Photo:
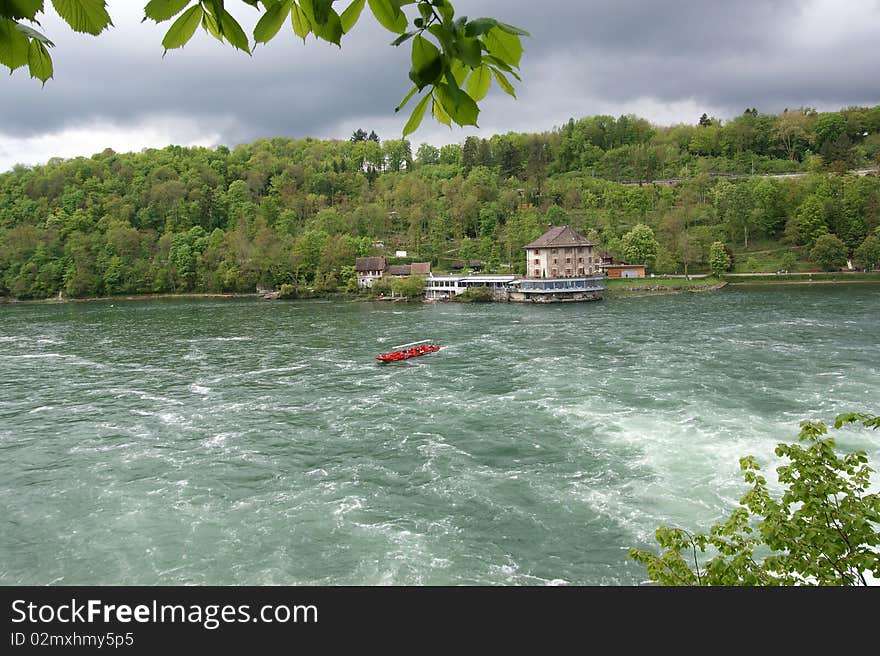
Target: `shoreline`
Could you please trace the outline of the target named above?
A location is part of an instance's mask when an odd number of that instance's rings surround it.
[[[818,278],[804,279],[778,279],[772,274],[758,274],[754,276],[737,276],[736,280],[727,279],[707,285],[669,285],[655,284],[626,287],[606,288],[603,294],[603,299],[635,298],[652,296],[712,292],[726,287],[761,286],[814,285],[865,284],[880,284],[880,275],[850,279],[839,277],[834,274],[825,274],[831,279],[821,279],[824,274],[815,274]],[[30,299],[22,300],[6,297],[0,297],[0,305],[39,305],[125,301],[145,301],[187,299],[213,299],[264,298],[264,293],[201,293],[116,295],[103,297]],[[393,299],[361,298],[346,294],[297,299],[264,299],[268,300],[315,300],[349,302],[374,302],[389,301]],[[653,279],[645,278],[646,282]]]
[[[607,287],[603,295],[603,299],[637,298],[642,297],[665,295],[673,295],[691,293],[702,293],[720,290],[729,284],[725,281],[721,281],[708,285],[686,286],[666,286],[660,285],[651,287],[645,286],[626,288],[608,289]]]
[[[181,294],[146,294],[118,295],[102,297],[68,298],[60,298],[32,299],[22,300],[10,298],[0,298],[0,305],[36,305],[101,302],[112,301],[133,301],[168,300],[192,298],[257,298],[263,295],[256,293],[183,293]]]
[[[845,284],[880,284],[880,278],[876,279],[833,280],[756,280],[740,282],[728,281],[728,285],[736,286],[797,285],[809,285],[820,284],[824,285]]]

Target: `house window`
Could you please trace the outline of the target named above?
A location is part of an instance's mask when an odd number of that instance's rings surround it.
[[[540,259],[535,259],[534,262],[535,265],[538,265],[540,261],[538,260]]]
[[[578,273],[581,275],[585,274],[584,273],[584,268],[580,267],[578,270]]]
[[[567,257],[566,260],[566,264],[570,264],[571,262],[571,257]]]
[[[566,276],[570,276],[571,274],[571,270],[570,268],[566,268],[565,270]]]
[[[552,271],[552,276],[555,277],[558,275],[558,270],[555,268],[553,268]]]
[[[557,249],[552,249],[551,253],[554,255],[558,254],[557,253]]]
[[[540,273],[539,274],[539,270],[535,269],[537,270],[534,270],[534,275],[535,277],[539,277]]]
[[[553,258],[552,262],[553,264],[557,264],[557,258]]]
[[[579,257],[578,260],[579,263],[583,263],[584,262],[584,258],[583,257]]]

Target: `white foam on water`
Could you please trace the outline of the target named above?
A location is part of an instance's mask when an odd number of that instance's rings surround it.
[[[210,392],[210,388],[202,386],[195,384],[190,385],[190,389],[193,393],[202,395],[206,395]]]
[[[244,336],[232,336],[230,337],[209,337],[189,339],[181,340],[187,343],[218,342],[230,342],[249,341],[253,341],[253,338]]]
[[[154,401],[167,404],[182,406],[185,402],[163,396],[157,395],[141,390],[136,389],[112,388],[105,392],[113,393],[117,399],[135,397],[143,401]],[[98,393],[103,395],[104,391],[98,391]]]

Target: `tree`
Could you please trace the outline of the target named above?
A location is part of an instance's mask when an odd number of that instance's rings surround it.
[[[625,234],[621,241],[621,247],[624,257],[630,263],[640,263],[645,264],[648,268],[652,267],[656,258],[659,248],[659,244],[654,236],[653,230],[648,226],[644,224],[638,224],[631,230]]]
[[[417,129],[430,102],[433,117],[443,124],[476,125],[479,112],[478,102],[484,98],[493,79],[502,90],[515,98],[515,91],[507,75],[520,79],[517,73],[522,53],[520,37],[529,35],[524,30],[492,18],[456,17],[451,0],[421,0],[417,2],[398,0],[368,0],[370,10],[379,23],[398,37],[391,44],[397,46],[411,40],[411,68],[408,75],[414,86],[394,111],[400,111],[416,94],[425,93],[415,106],[403,130],[403,137]],[[243,28],[225,7],[223,0],[150,0],[144,7],[145,18],[160,23],[174,19],[162,42],[165,51],[182,47],[190,40],[199,26],[220,41],[249,54],[254,46],[271,41],[289,18],[293,33],[305,41],[308,35],[337,45],[358,22],[367,0],[352,0],[341,14],[334,9],[334,0],[240,0],[261,14],[252,30],[253,44]],[[34,29],[45,10],[45,0],[13,0],[0,3],[0,63],[13,71],[26,66],[31,76],[45,83],[53,74],[53,63],[48,49],[54,45],[47,36]],[[97,35],[113,25],[104,0],[51,0],[55,10],[74,31]],[[403,10],[414,4],[418,12],[412,18]]]
[[[416,159],[419,165],[425,165],[438,164],[440,161],[440,150],[431,144],[421,143],[416,154]]]
[[[810,252],[810,259],[818,264],[825,270],[832,270],[846,265],[847,257],[847,248],[843,241],[839,239],[836,235],[828,234],[819,236]]]
[[[810,128],[813,118],[806,110],[790,111],[786,110],[779,115],[774,135],[782,144],[787,155],[790,160],[797,160],[802,148],[809,144],[811,137]]]
[[[719,276],[724,272],[730,269],[731,263],[731,259],[723,242],[716,241],[710,246],[709,259],[710,268],[714,275]]]
[[[400,172],[404,168],[408,171],[412,166],[412,160],[411,145],[409,141],[405,139],[387,139],[383,147],[383,156],[388,170],[396,172]]]
[[[828,232],[825,217],[825,206],[821,199],[814,195],[810,195],[798,208],[794,222],[796,232],[794,236],[798,243],[810,249],[820,236]]]
[[[853,255],[854,261],[860,266],[868,270],[871,270],[880,267],[880,237],[873,235],[869,235],[855,251]]]
[[[402,278],[393,278],[391,281],[391,289],[394,294],[406,297],[415,300],[424,297],[425,291],[425,277],[418,275],[412,275]]]
[[[739,459],[745,482],[751,486],[727,521],[712,526],[708,533],[691,533],[683,529],[661,526],[654,534],[662,550],[660,555],[644,550],[630,549],[629,557],[645,565],[652,581],[661,585],[867,585],[866,572],[880,577],[880,532],[877,527],[880,516],[880,494],[869,493],[871,468],[864,450],[840,454],[835,449],[835,442],[822,422],[802,421],[798,442],[778,445],[774,453],[788,461],[776,469],[783,490],[778,500],[772,497],[755,457],[749,456]],[[836,417],[833,428],[858,423],[876,430],[880,425],[880,417],[847,412]],[[698,554],[705,554],[708,549],[716,554],[707,562],[700,563]]]

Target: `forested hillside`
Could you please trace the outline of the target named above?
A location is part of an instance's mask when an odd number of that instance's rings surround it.
[[[430,146],[358,131],[347,141],[275,138],[230,148],[167,148],[126,155],[107,150],[92,157],[61,160],[0,175],[0,295],[23,299],[144,293],[247,292],[288,283],[323,291],[354,288],[354,257],[404,248],[413,259],[430,260],[441,270],[451,259],[483,259],[488,270],[523,272],[522,246],[542,233],[547,224],[569,223],[621,260],[645,260],[656,273],[708,270],[712,243],[723,242],[736,270],[834,268],[851,256],[859,267],[880,266],[880,177],[845,174],[850,169],[877,167],[880,160],[880,106],[822,113],[801,109],[768,116],[751,109],[726,124],[704,115],[696,124],[659,127],[635,116],[582,118],[545,133],[496,135],[487,140],[469,136],[462,145]],[[806,173],[799,177],[767,177],[784,173]]]

